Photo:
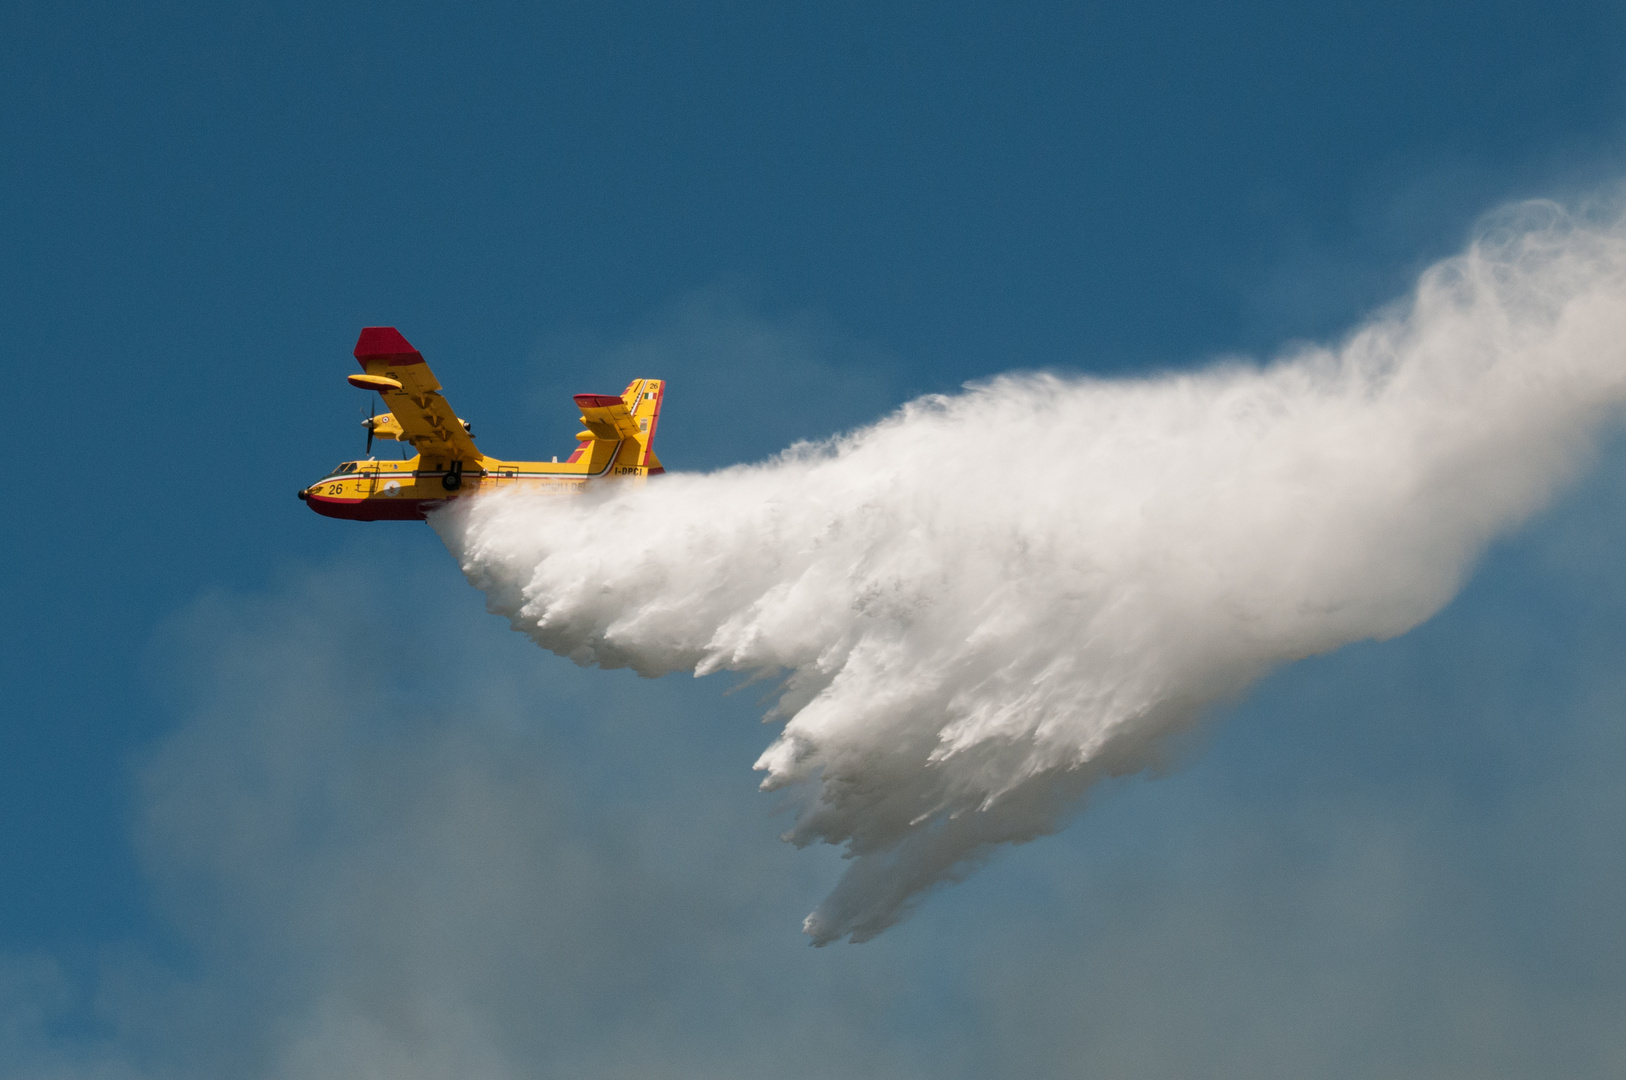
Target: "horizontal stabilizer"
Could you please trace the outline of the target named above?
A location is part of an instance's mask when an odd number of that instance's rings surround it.
[[[574,396],[574,400],[581,412],[581,419],[592,437],[599,440],[617,440],[636,437],[639,433],[639,427],[624,399],[617,395],[579,394]]]

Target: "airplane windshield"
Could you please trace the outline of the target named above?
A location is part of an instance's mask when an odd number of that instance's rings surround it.
[[[357,467],[357,462],[343,462],[333,468],[324,479],[349,473],[355,471]]]

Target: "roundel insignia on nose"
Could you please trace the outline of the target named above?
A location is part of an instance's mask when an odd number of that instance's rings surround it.
[[[392,497],[398,495],[401,487],[399,481],[393,479],[386,482],[383,487],[383,494]]]

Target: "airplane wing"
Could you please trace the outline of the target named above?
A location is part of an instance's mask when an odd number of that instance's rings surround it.
[[[348,377],[353,385],[378,391],[404,432],[402,439],[411,443],[423,458],[476,463],[483,457],[471,437],[440,392],[440,386],[423,358],[394,327],[364,327],[353,353],[366,374]]]

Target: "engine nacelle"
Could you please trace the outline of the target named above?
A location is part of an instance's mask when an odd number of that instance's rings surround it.
[[[362,421],[362,425],[369,428],[375,438],[393,440],[402,440],[404,433],[399,422],[392,413],[385,413],[368,418]]]

